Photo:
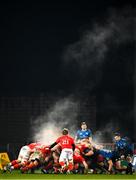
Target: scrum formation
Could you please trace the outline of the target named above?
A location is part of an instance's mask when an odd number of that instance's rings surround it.
[[[4,168],[4,172],[11,172],[17,169],[19,169],[21,173],[34,173],[37,169],[44,173],[52,173],[56,174],[60,173],[65,174],[78,173],[83,174],[90,173],[111,174],[122,173],[129,174],[133,174],[134,170],[135,160],[134,150],[131,143],[126,139],[122,137],[118,132],[114,134],[114,149],[105,149],[102,145],[96,144],[93,141],[91,130],[87,129],[87,125],[84,121],[81,125],[81,129],[77,131],[76,137],[74,138],[69,135],[69,129],[64,128],[60,137],[52,144],[48,145],[40,143],[39,142],[27,144],[21,148],[17,159],[10,162]]]

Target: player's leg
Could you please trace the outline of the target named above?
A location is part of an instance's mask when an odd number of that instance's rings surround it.
[[[84,167],[84,173],[88,173],[88,165],[86,161],[84,160],[83,159],[82,163]]]
[[[25,164],[21,169],[22,174],[23,173],[29,170],[30,169],[31,169],[38,165],[39,161],[38,163],[39,156],[39,152],[35,152],[32,154],[31,155],[29,159],[29,163]]]
[[[112,173],[110,172],[112,172],[113,163],[111,159],[109,159],[108,162],[108,172]]]
[[[67,154],[68,162],[68,171],[72,171],[74,167],[73,162],[73,151],[74,150],[71,149],[67,150]]]
[[[15,165],[10,168],[12,169],[20,169],[21,167],[25,167],[26,166],[29,159],[31,153],[29,147],[25,146],[23,146],[20,151],[18,158],[18,161],[20,161],[20,163],[16,164]]]
[[[52,155],[54,162],[55,166],[58,166],[59,164],[59,154],[57,152],[53,152]]]
[[[67,163],[66,165],[67,161],[67,154],[65,149],[64,148],[61,152],[59,160],[60,167],[61,165],[62,172],[66,170]]]
[[[20,151],[18,157],[17,161],[18,160],[19,161],[21,166],[26,164],[26,161],[27,163],[30,157],[31,151],[28,146],[23,146]],[[20,165],[16,166],[14,167],[16,168],[20,167],[18,166]]]
[[[17,159],[10,162],[10,164],[9,162],[5,168],[4,166],[5,170],[8,169],[9,170],[14,169],[14,165],[16,167],[17,166],[18,167],[23,157],[26,150],[25,146],[23,146],[20,150],[19,154]]]
[[[41,170],[44,174],[47,174],[52,168],[53,170],[53,160],[49,160],[51,161],[45,163]]]
[[[11,174],[12,170],[17,169],[19,169],[21,166],[21,160],[13,160],[13,161],[9,163],[5,166],[4,167],[4,172],[5,172],[8,170]]]
[[[8,165],[11,166],[13,166],[21,162],[21,161],[22,160],[19,159],[11,161]]]
[[[21,172],[23,173],[33,169],[37,167],[39,165],[39,161],[40,160],[37,159],[33,160],[28,164],[25,166],[21,168]]]

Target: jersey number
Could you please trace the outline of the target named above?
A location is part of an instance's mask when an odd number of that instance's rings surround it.
[[[69,141],[67,140],[63,140],[62,144],[64,145],[65,144],[69,144]]]

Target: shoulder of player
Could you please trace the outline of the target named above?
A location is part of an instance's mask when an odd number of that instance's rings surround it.
[[[72,140],[74,141],[74,138],[72,136],[68,135],[67,137]]]
[[[127,139],[123,137],[124,138],[119,139],[122,141],[128,142],[127,141]]]
[[[66,138],[70,136],[67,135],[63,135],[57,138],[59,139],[56,140],[61,140]]]
[[[87,129],[88,132],[92,133],[92,130],[91,129]]]
[[[78,135],[81,131],[81,129],[78,129],[77,132]]]
[[[57,138],[55,142],[59,143],[58,142],[62,139],[62,136],[61,136]]]

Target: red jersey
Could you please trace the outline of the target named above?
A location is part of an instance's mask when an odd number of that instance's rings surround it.
[[[84,163],[82,162],[86,160],[80,155],[76,153],[75,153],[73,157],[74,162],[77,163]]]
[[[51,149],[50,151],[49,146],[43,146],[42,151],[42,153],[46,154],[46,155],[51,153]]]
[[[45,146],[41,148],[36,149],[39,151],[43,154],[47,154],[46,155],[50,153],[51,151],[48,146]]]
[[[32,143],[28,145],[27,146],[32,150],[37,147],[39,147],[43,144],[39,143]]]
[[[57,145],[59,143],[62,149],[66,148],[71,149],[72,149],[72,145],[74,144],[74,139],[71,137],[67,135],[63,135],[56,140]]]
[[[76,146],[76,147],[80,152],[80,153],[84,152],[85,149],[88,148],[85,144],[80,145]]]

